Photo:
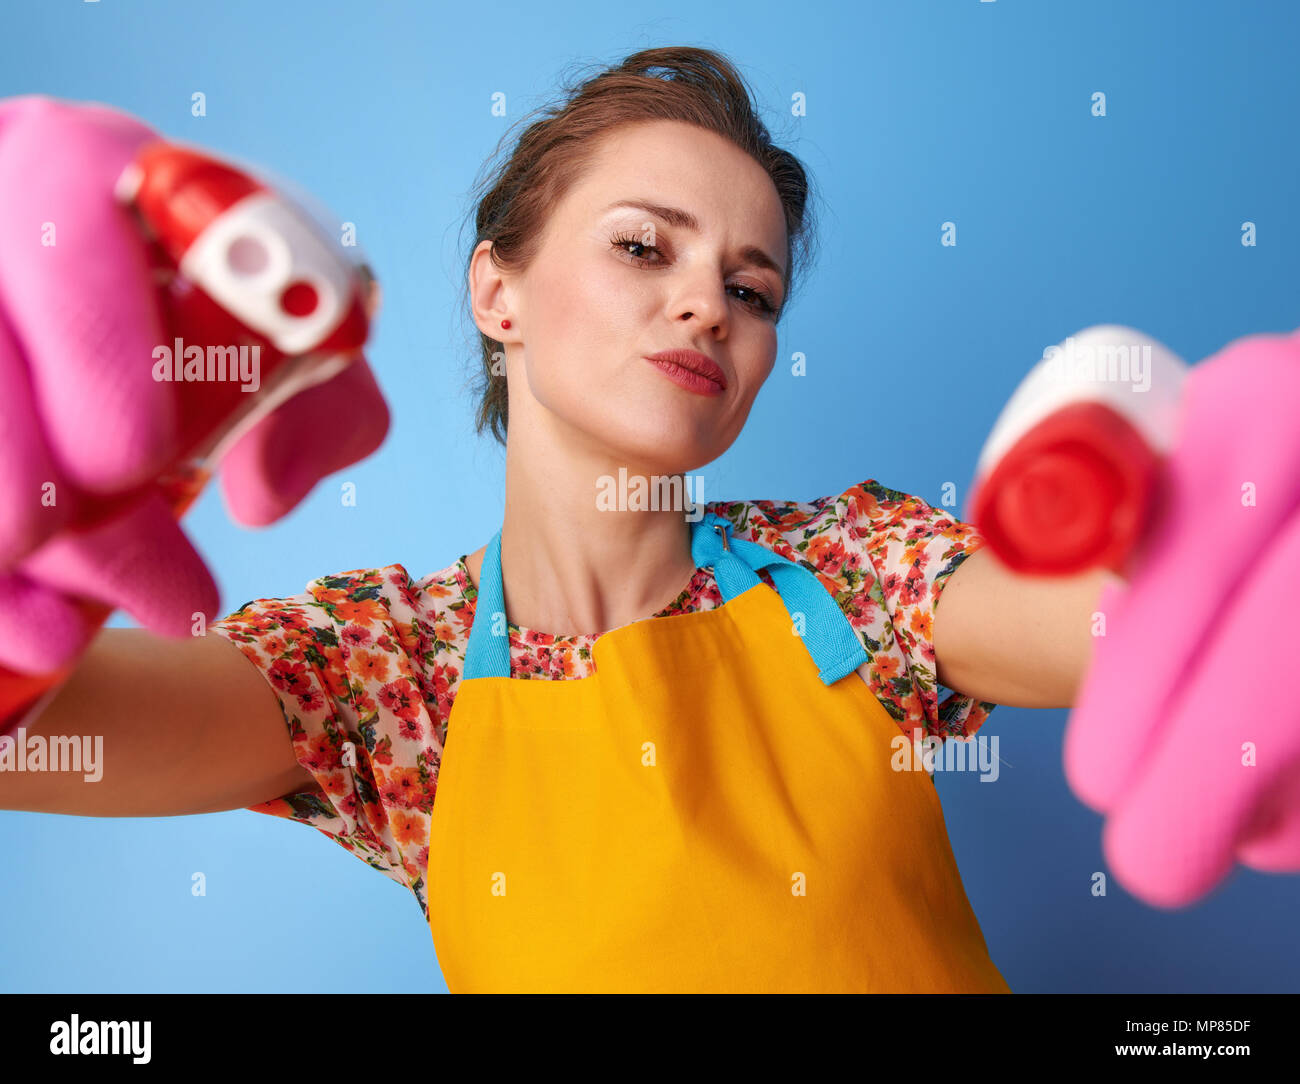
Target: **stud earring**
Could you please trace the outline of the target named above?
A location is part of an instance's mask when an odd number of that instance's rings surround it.
[[[511,323],[509,319],[503,319],[501,322],[501,327],[504,329],[508,329],[511,327]]]

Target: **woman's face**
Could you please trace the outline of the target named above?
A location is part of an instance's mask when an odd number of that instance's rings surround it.
[[[476,255],[476,321],[487,334],[508,343],[509,432],[523,428],[528,436],[585,442],[598,458],[659,474],[680,473],[717,459],[737,438],[760,388],[773,367],[787,243],[783,210],[773,183],[761,166],[724,137],[682,122],[656,121],[625,126],[605,135],[591,168],[560,200],[547,221],[536,258],[520,277],[491,270],[484,241]],[[669,376],[645,356],[672,349],[688,349],[710,357],[721,372],[721,381],[695,379],[695,391]],[[509,332],[499,328],[502,316],[512,319]]]

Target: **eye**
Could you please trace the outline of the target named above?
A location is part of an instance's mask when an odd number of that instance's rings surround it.
[[[662,256],[662,252],[658,247],[644,244],[634,237],[620,237],[612,239],[613,246],[627,251],[624,246],[633,246],[645,252],[655,252]],[[637,253],[628,252],[627,254],[640,263],[647,264],[651,262]]]
[[[743,291],[753,296],[751,300],[742,302],[751,305],[768,314],[774,314],[775,308],[770,297],[766,292],[740,284],[737,284],[731,288]]]
[[[653,252],[662,257],[662,252],[657,246],[647,245],[640,241],[634,236],[617,236],[610,241],[614,247],[626,252],[629,257],[641,266],[657,266],[657,262],[647,259],[642,253]],[[756,311],[769,315],[775,314],[776,309],[769,294],[756,288],[735,283],[730,289],[742,291],[750,296],[746,298],[740,298],[741,302]],[[639,249],[640,253],[628,251],[629,247]]]

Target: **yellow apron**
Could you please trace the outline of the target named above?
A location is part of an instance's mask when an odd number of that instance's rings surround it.
[[[897,740],[908,740],[855,671],[868,657],[839,606],[811,572],[757,544],[729,537],[730,522],[711,513],[693,527],[692,553],[698,567],[712,566],[725,604],[714,610],[642,620],[606,633],[593,642],[594,675],[572,680],[510,679],[497,531],[485,557],[465,668],[448,723],[432,819],[427,885],[430,929],[450,992],[1011,992],[989,955],[959,876],[932,778],[924,771],[892,770]],[[777,591],[756,575],[767,567]]]

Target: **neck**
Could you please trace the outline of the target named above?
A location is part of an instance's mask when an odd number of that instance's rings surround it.
[[[565,635],[599,634],[650,616],[671,603],[690,582],[696,567],[690,553],[691,526],[682,507],[641,510],[630,501],[622,501],[618,481],[622,467],[628,484],[621,491],[627,493],[637,478],[651,479],[652,473],[632,464],[616,462],[607,449],[595,449],[571,438],[547,441],[542,448],[521,425],[517,431],[513,424],[507,445],[505,518],[502,529],[501,560],[506,610],[512,623],[532,630]],[[602,491],[608,499],[597,504]]]

